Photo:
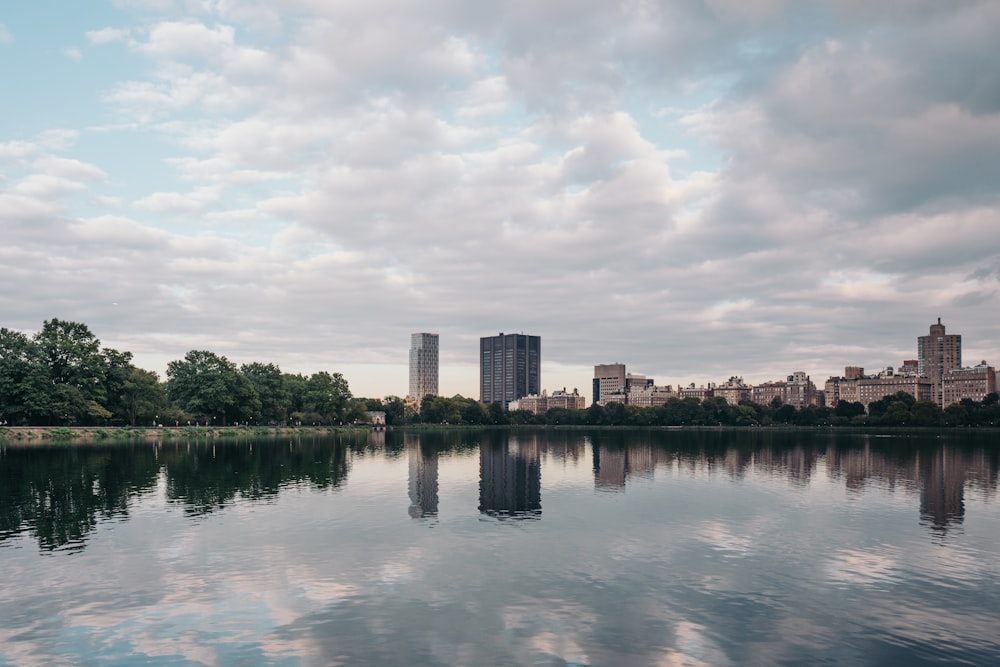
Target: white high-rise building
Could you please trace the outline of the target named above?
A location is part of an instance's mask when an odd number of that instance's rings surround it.
[[[411,344],[409,352],[409,396],[419,403],[428,394],[438,396],[439,338],[438,334],[426,333],[413,333],[411,337]]]

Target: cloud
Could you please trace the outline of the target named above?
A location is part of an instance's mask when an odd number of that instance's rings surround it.
[[[447,393],[475,394],[476,338],[488,331],[522,329],[545,337],[546,386],[587,386],[578,369],[613,359],[663,381],[716,381],[736,373],[756,382],[803,369],[818,377],[850,363],[880,367],[889,352],[908,348],[938,314],[990,354],[1000,355],[1000,327],[985,315],[999,300],[1000,227],[994,174],[1000,171],[1000,98],[992,63],[1000,14],[995,3],[750,2],[555,2],[501,6],[433,2],[417,7],[391,0],[349,5],[301,0],[279,8],[267,3],[121,2],[121,22],[85,33],[90,45],[122,44],[131,53],[129,75],[107,70],[93,94],[108,119],[98,126],[65,121],[0,141],[0,208],[24,223],[10,243],[26,262],[36,259],[38,235],[26,221],[98,235],[103,228],[122,231],[124,264],[111,237],[100,237],[116,267],[138,267],[147,285],[134,296],[184,315],[152,327],[145,349],[164,341],[163,355],[182,356],[188,340],[219,341],[230,358],[268,353],[315,369],[330,357],[397,367],[397,376],[349,377],[364,394],[405,392],[406,341],[411,328],[442,332],[443,358],[460,369]],[[145,330],[145,302],[131,321],[109,321],[105,338]],[[149,269],[127,248],[144,243],[144,228],[158,247]],[[240,324],[249,336],[228,339],[217,331],[220,315]],[[40,299],[26,293],[2,302],[25,313]],[[262,304],[280,315],[281,326],[255,314]],[[93,280],[114,283],[95,262]],[[292,334],[294,353],[274,342]]]
[[[90,43],[96,45],[100,45],[127,40],[131,32],[127,29],[123,29],[106,27],[101,29],[92,31],[87,31],[85,35]]]
[[[0,23],[0,44],[9,44],[14,42],[14,38],[12,34],[9,30],[4,24]]]

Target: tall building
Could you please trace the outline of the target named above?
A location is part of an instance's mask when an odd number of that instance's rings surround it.
[[[919,336],[917,340],[918,364],[918,374],[929,379],[934,386],[934,401],[943,408],[942,380],[949,371],[962,368],[961,349],[961,334],[946,334],[945,326],[938,317],[937,323],[929,326],[929,335]]]
[[[626,378],[626,368],[624,364],[617,363],[613,364],[599,364],[594,366],[594,371],[592,400],[593,404],[603,404],[602,402],[608,395],[620,393],[624,390]]]
[[[426,333],[413,333],[411,337],[411,344],[409,352],[409,394],[418,404],[427,394],[438,396],[439,340],[438,334]]]
[[[480,400],[487,404],[498,402],[506,409],[509,403],[522,397],[540,393],[541,388],[540,377],[540,337],[522,334],[505,334],[501,332],[498,336],[481,337],[480,342]]]

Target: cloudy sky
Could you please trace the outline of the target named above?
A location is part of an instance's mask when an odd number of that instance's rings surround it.
[[[468,2],[464,0],[108,0],[83,3],[37,0],[3,4],[0,25],[0,325],[32,333],[52,317],[86,322],[106,346],[134,352],[136,365],[160,372],[191,349],[208,349],[238,362],[272,361],[288,372],[343,371],[356,395],[406,394],[409,333],[440,333],[442,393],[478,396],[478,337],[505,331],[542,335],[543,387],[588,389],[594,363],[620,362],[663,383],[720,381],[735,374],[757,383],[804,369],[821,381],[850,363],[875,369],[916,356],[916,338],[938,317],[963,339],[965,364],[1000,361],[1000,3],[993,0],[669,0]]]

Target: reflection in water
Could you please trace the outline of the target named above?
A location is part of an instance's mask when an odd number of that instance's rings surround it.
[[[409,474],[409,496],[410,500],[409,515],[414,518],[434,517],[438,512],[438,450],[429,445],[421,445],[420,439],[416,434],[406,433],[403,438],[408,452]]]
[[[994,560],[1000,548],[1000,517],[995,501],[1000,454],[988,436],[896,437],[798,432],[524,430],[388,431],[376,437],[39,447],[0,447],[0,664],[338,664],[759,665],[1000,664],[1000,590]],[[540,518],[544,467],[546,521],[489,521],[481,516]]]
[[[964,518],[964,490],[966,467],[959,453],[954,450],[942,448],[932,454],[921,459],[920,471],[923,478],[920,497],[920,511],[922,520],[929,524],[931,529],[942,534],[946,532],[950,526],[961,524]]]
[[[498,441],[484,442],[480,446],[480,493],[479,512],[493,516],[517,518],[539,518],[541,513],[541,466],[538,436],[511,435]]]
[[[207,515],[243,499],[254,500],[275,498],[285,486],[305,483],[316,489],[337,488],[348,478],[353,458],[369,456],[392,458],[406,452],[409,466],[409,515],[418,518],[439,515],[439,458],[452,452],[471,452],[478,448],[480,480],[479,512],[497,517],[539,517],[541,512],[541,472],[543,457],[576,467],[582,464],[589,444],[595,490],[624,491],[629,480],[652,479],[657,469],[696,475],[721,473],[736,481],[751,473],[772,476],[803,487],[818,473],[842,484],[855,494],[872,485],[919,495],[919,519],[937,536],[964,522],[966,495],[971,488],[989,498],[997,492],[999,454],[988,434],[883,438],[865,434],[830,434],[810,432],[652,431],[615,431],[576,432],[482,431],[379,432],[357,436],[248,441],[190,441],[147,444],[5,447],[0,450],[0,544],[20,534],[31,534],[43,550],[84,548],[86,537],[104,520],[128,517],[135,498],[153,493],[162,479],[168,502],[181,506],[188,515]]]
[[[599,439],[595,437],[592,443],[594,482],[596,490],[611,491],[624,491],[626,484],[626,480],[635,477],[652,478],[657,461],[661,459],[647,442],[627,443],[623,441],[603,443],[606,437]]]

